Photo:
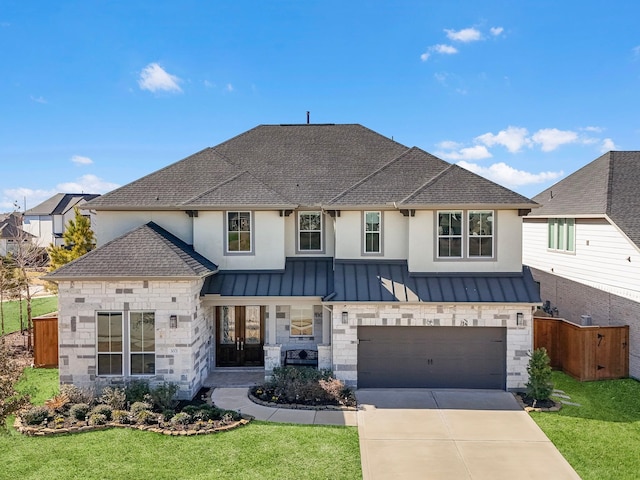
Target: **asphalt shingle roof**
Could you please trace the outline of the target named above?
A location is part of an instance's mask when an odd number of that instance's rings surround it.
[[[65,213],[83,200],[90,201],[100,196],[97,194],[85,194],[81,193],[77,194],[69,193],[57,193],[55,195],[29,210],[25,211],[24,215],[33,216],[39,215],[43,216],[50,215],[60,215]]]
[[[535,205],[531,201],[468,171],[459,172],[455,178],[447,176],[435,182],[438,192],[432,199],[426,192],[431,181],[449,168],[449,164],[417,148],[409,148],[358,124],[334,125],[305,124],[301,125],[260,125],[217,146],[204,150],[93,200],[89,207],[97,209],[212,209],[234,205],[251,205],[284,208],[351,205],[360,206],[389,204],[410,197],[411,204],[456,203]]]
[[[540,217],[559,216],[608,215],[615,223],[640,248],[640,151],[613,151],[607,153],[535,196],[533,200],[542,205],[532,214]]]
[[[46,275],[47,279],[55,280],[91,277],[95,278],[116,277],[120,278],[185,277],[204,277],[217,271],[217,266],[195,251],[192,247],[153,222],[149,222],[91,251],[82,257],[73,261]]]

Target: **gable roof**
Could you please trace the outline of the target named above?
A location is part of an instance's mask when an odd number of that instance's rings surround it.
[[[606,215],[640,248],[640,151],[612,151],[603,155],[542,192],[532,199],[542,206],[534,212],[536,217]]]
[[[164,277],[183,278],[204,277],[217,271],[217,266],[198,253],[189,245],[153,222],[149,222],[95,249],[75,260],[46,275],[45,279],[54,281],[79,278],[145,278]]]
[[[0,214],[0,238],[5,239],[15,239],[22,236],[28,238],[33,237],[33,235],[23,230],[21,226],[22,224],[21,216],[16,213],[11,213],[7,214]]]
[[[89,201],[98,197],[98,194],[86,194],[82,193],[78,194],[68,193],[58,193],[36,206],[24,212],[24,215],[33,216],[62,215],[84,200],[85,201]]]
[[[93,200],[89,206],[95,209],[217,209],[226,206],[241,205],[271,208],[362,206],[400,203],[449,167],[448,163],[417,148],[409,148],[358,124],[332,125],[304,124],[300,125],[261,125],[216,146],[204,150]],[[465,189],[466,183],[473,188],[473,204],[507,204],[522,208],[536,206],[532,201],[468,171],[464,176],[453,180],[466,182],[449,189],[443,186],[437,203],[459,204],[462,195],[471,196]],[[415,202],[432,202],[420,196]]]

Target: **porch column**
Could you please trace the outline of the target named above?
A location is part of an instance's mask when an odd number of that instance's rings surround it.
[[[323,306],[322,337],[323,343],[329,345],[332,343],[332,319],[333,307],[329,307]]]
[[[267,332],[268,330],[267,344],[271,345],[275,345],[277,342],[277,334],[276,319],[277,315],[276,310],[276,305],[270,304],[268,307],[268,325]]]

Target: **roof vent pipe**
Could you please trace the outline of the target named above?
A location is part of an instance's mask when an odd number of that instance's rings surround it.
[[[306,123],[309,124],[310,122],[310,113],[308,110],[306,113],[306,120],[307,118]]]

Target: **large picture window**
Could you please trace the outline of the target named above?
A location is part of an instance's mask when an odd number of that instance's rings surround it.
[[[131,375],[151,375],[155,374],[155,316],[154,312],[130,312],[130,319],[129,339],[130,347],[130,367]]]
[[[381,253],[381,212],[377,211],[366,211],[364,214],[364,253]]]
[[[97,375],[123,375],[123,316],[121,312],[98,312],[97,317]]]
[[[438,214],[438,247],[438,257],[445,258],[449,257],[458,258],[462,258],[462,240],[463,215],[462,211],[440,211]]]
[[[252,252],[251,237],[251,212],[227,212],[227,252]]]
[[[469,257],[493,257],[493,211],[470,211],[468,214],[468,253]]]
[[[313,330],[314,310],[313,306],[291,306],[290,311],[290,336],[313,336]]]
[[[299,212],[298,217],[298,236],[299,234],[298,249],[301,251],[322,251],[322,217],[321,212]]]
[[[552,218],[548,220],[548,249],[567,252],[575,252],[575,219],[571,218]]]

